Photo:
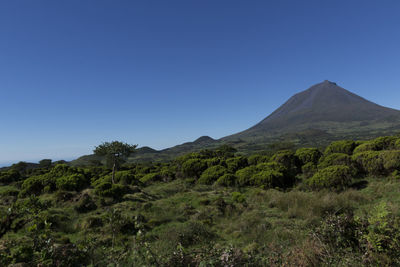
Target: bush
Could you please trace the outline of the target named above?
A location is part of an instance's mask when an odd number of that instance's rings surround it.
[[[255,175],[252,180],[252,184],[258,186],[260,186],[264,188],[273,188],[277,187],[284,188],[288,183],[285,178],[286,178],[281,172],[271,169],[269,170],[264,170],[257,173]]]
[[[354,154],[366,151],[377,151],[395,149],[396,147],[396,143],[399,139],[396,137],[391,136],[388,136],[384,137],[380,137],[373,140],[368,141],[364,143],[359,146],[354,150]]]
[[[190,177],[194,177],[198,178],[205,169],[207,169],[207,162],[203,160],[199,159],[189,159],[183,163],[182,166],[182,171],[185,176],[189,178]]]
[[[239,203],[244,203],[246,200],[245,196],[242,193],[238,192],[232,192],[231,196],[233,201]]]
[[[8,170],[10,171],[2,172],[0,174],[0,183],[7,184],[20,180],[21,176],[19,172],[16,170]]]
[[[151,173],[147,174],[140,179],[140,183],[141,182],[145,184],[149,184],[156,181],[160,181],[162,177],[161,176],[159,173]]]
[[[318,168],[321,169],[331,166],[338,165],[343,165],[347,166],[351,168],[355,168],[355,166],[352,159],[348,154],[340,153],[332,153],[328,155],[321,158],[319,163]]]
[[[198,180],[198,183],[205,184],[211,184],[217,180],[227,172],[227,170],[225,167],[217,165],[218,166],[213,166],[207,169],[203,172]]]
[[[226,160],[226,162],[227,168],[229,172],[234,173],[238,170],[244,168],[248,166],[248,163],[247,158],[243,157],[233,157],[235,158],[230,158]]]
[[[257,172],[257,167],[255,166],[251,166],[247,167],[237,171],[236,174],[238,184],[242,186],[249,185],[250,185],[252,178]]]
[[[281,150],[283,151],[279,151],[272,156],[271,160],[281,164],[287,169],[286,174],[291,176],[295,176],[299,172],[300,166],[300,161],[297,157],[292,151],[288,150]]]
[[[89,211],[94,210],[98,207],[97,206],[90,196],[88,194],[84,194],[77,204],[74,207],[76,211],[80,213],[84,213]]]
[[[317,165],[312,162],[309,162],[302,166],[302,172],[304,176],[304,177],[309,178],[313,176],[317,171],[318,170]]]
[[[342,153],[350,155],[352,155],[353,152],[357,145],[358,144],[354,141],[350,140],[342,140],[340,141],[336,141],[331,143],[325,150],[324,155],[328,155],[334,153]]]
[[[387,174],[391,173],[396,170],[400,170],[400,150],[393,150],[389,151],[384,151],[380,152],[380,157],[382,160],[384,164],[383,165],[385,172],[385,174]]]
[[[365,151],[352,155],[352,159],[359,167],[365,174],[379,175],[384,173],[384,164],[383,160],[380,156],[380,152],[376,151]]]
[[[300,161],[301,165],[304,165],[308,163],[312,163],[317,164],[322,154],[318,149],[314,148],[301,148],[296,151],[295,155]]]
[[[127,193],[128,193],[128,189],[127,187],[120,184],[111,184],[113,183],[102,181],[104,182],[99,182],[95,188],[95,193],[100,196],[105,197],[111,197],[114,199],[122,199],[123,196]]]
[[[128,171],[119,171],[115,172],[115,182],[118,183],[125,185],[135,184],[136,178],[135,180],[135,176],[130,170]]]
[[[270,158],[270,156],[262,155],[258,154],[255,154],[248,157],[248,164],[251,165],[256,165],[260,163],[262,163],[269,162]]]
[[[72,174],[70,175],[64,176],[57,178],[56,183],[57,190],[58,189],[62,190],[75,191],[79,191],[89,183],[83,174]]]
[[[38,195],[42,193],[43,189],[48,186],[49,191],[54,191],[56,188],[56,179],[48,174],[43,174],[45,175],[33,176],[32,176],[26,179],[23,183],[21,187],[22,191],[21,189],[20,195],[23,197],[32,194]]]
[[[217,185],[224,186],[234,186],[236,183],[237,177],[234,175],[229,173],[225,173],[227,174],[222,175],[216,182]]]
[[[352,180],[352,173],[351,169],[347,166],[341,165],[331,166],[323,169],[319,171],[309,179],[305,181],[308,185],[315,189],[319,189],[326,188],[331,189],[342,190],[346,188],[351,184]]]

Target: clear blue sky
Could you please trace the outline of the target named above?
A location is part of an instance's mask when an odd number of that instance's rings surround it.
[[[159,149],[193,140],[202,135],[218,138],[246,129],[264,118],[292,95],[326,79],[336,82],[343,87],[379,104],[400,110],[400,0],[369,1],[363,0],[327,1],[302,1],[168,0],[119,1],[83,0],[54,1],[28,0],[5,0],[0,2],[0,164],[23,160],[34,161],[44,158],[69,159],[90,153],[95,146],[104,141],[118,140]]]

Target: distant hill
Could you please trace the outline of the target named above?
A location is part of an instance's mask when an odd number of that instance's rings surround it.
[[[339,86],[335,82],[325,81],[312,86],[308,89],[294,95],[276,110],[264,119],[249,129],[217,140],[207,136],[202,136],[193,142],[189,142],[159,151],[146,147],[140,148],[129,160],[134,161],[159,161],[168,160],[192,151],[198,151],[205,148],[214,148],[223,144],[228,144],[233,146],[243,153],[249,153],[268,149],[272,144],[281,143],[291,143],[295,146],[324,146],[332,141],[340,139],[366,139],[384,135],[400,133],[400,111],[378,105],[359,96]],[[93,156],[84,156],[77,161],[87,160]]]

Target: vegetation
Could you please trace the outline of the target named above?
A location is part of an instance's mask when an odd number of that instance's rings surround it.
[[[0,170],[0,266],[247,266],[400,266],[400,136],[390,136],[362,142],[346,140],[334,142],[325,148],[300,148],[296,150],[285,145],[283,150],[271,150],[245,157],[227,145],[180,156],[171,161],[162,163],[119,163],[118,171],[114,164],[71,166],[63,162],[42,161],[34,167],[22,162]],[[102,149],[112,144],[107,142]]]

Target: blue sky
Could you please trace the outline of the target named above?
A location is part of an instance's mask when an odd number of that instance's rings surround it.
[[[86,0],[53,1],[9,0],[0,2],[0,165],[21,160],[36,161],[44,158],[71,159],[91,152],[94,147],[104,141],[118,140],[159,149],[194,140],[203,134],[218,138],[246,129],[264,118],[292,95],[326,79],[379,104],[400,109],[400,2],[387,0],[379,1],[354,0],[350,1],[300,1],[170,0],[116,1]]]

